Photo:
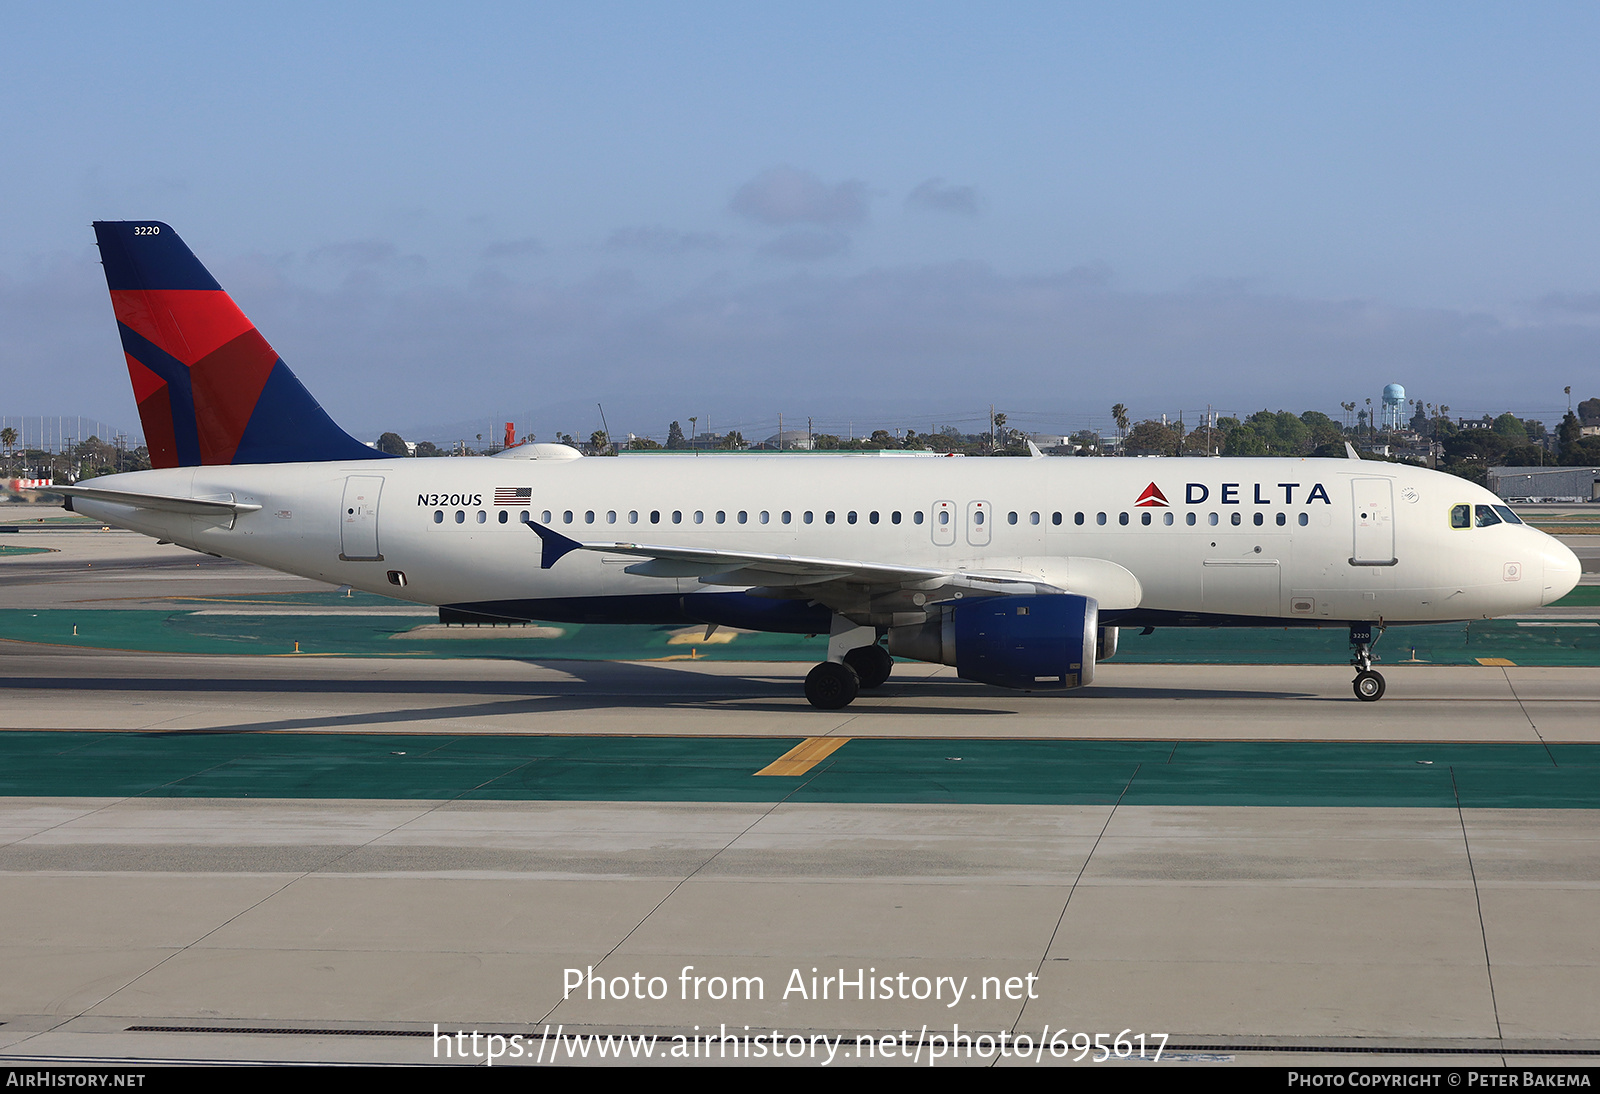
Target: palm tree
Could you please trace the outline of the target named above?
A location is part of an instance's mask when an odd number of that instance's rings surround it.
[[[1112,408],[1112,414],[1119,433],[1119,450],[1121,441],[1124,437],[1129,426],[1129,418],[1125,404],[1117,403]]]

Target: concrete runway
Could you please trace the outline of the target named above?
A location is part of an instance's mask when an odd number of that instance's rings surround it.
[[[661,1057],[677,1036],[729,1032],[843,1038],[834,1065],[858,1062],[856,1037],[870,1032],[926,1059],[954,1024],[969,1033],[1170,1035],[1168,1064],[1592,1065],[1600,1056],[1600,827],[1593,809],[982,803],[802,800],[782,789],[763,801],[487,801],[464,798],[254,798],[247,779],[232,797],[19,795],[0,800],[0,1054],[4,1059],[434,1061],[433,1027],[521,1036],[527,1053],[600,1052],[592,1034],[656,1034]],[[805,665],[720,663],[618,664],[138,655],[6,643],[0,650],[0,730],[103,731],[156,742],[230,734],[441,734],[490,740],[506,734],[710,738],[713,751],[753,737],[882,739],[887,750],[988,740],[1417,742],[1420,750],[1466,741],[1558,749],[1600,741],[1600,669],[1387,667],[1389,695],[1375,706],[1352,700],[1346,666],[1103,666],[1095,687],[1067,696],[1023,695],[962,683],[935,666],[899,666],[892,683],[843,712],[812,712],[798,693]],[[189,590],[286,591],[295,580],[156,548],[187,565],[130,566],[109,538],[94,581],[75,568],[87,558],[15,557],[0,567],[0,606],[12,610],[111,594],[143,606]],[[565,969],[590,969],[607,978],[660,977],[665,999],[563,998]],[[808,999],[816,976],[889,978],[890,998]],[[706,998],[733,977],[760,977],[762,998]],[[941,1065],[1017,1065],[992,1053]],[[899,998],[900,993],[939,983],[942,998]],[[55,559],[23,581],[20,562]],[[88,732],[58,732],[68,753]],[[967,984],[955,1007],[945,976]],[[699,975],[701,999],[679,998]]]

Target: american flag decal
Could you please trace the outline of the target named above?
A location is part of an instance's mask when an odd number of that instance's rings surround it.
[[[531,488],[497,487],[494,492],[494,504],[498,506],[509,505],[528,504],[531,499]]]

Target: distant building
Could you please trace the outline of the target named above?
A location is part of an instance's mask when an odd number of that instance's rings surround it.
[[[786,451],[803,450],[811,450],[813,446],[812,436],[807,431],[795,430],[786,430],[779,434],[775,434],[764,441],[759,447],[769,450],[782,450]]]
[[[1536,500],[1580,502],[1600,501],[1600,467],[1529,467],[1490,467],[1487,473],[1487,487],[1503,499],[1523,501]]]

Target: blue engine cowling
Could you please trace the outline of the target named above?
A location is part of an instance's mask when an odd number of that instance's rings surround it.
[[[1036,690],[1077,688],[1093,682],[1098,633],[1098,603],[1092,598],[1068,595],[997,596],[946,608],[925,623],[889,629],[889,650],[897,656],[954,665],[962,678],[1010,688]]]

